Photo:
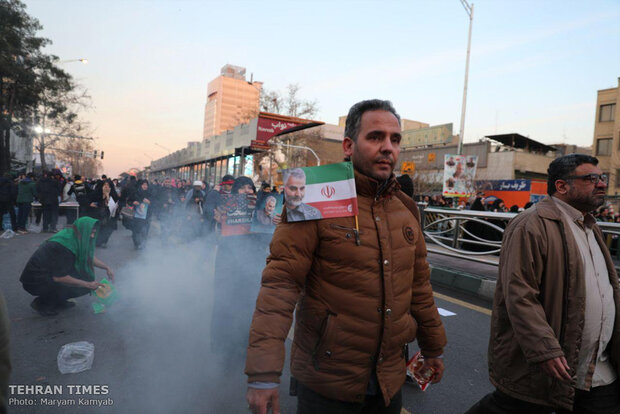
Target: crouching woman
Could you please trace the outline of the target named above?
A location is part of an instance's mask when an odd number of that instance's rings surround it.
[[[27,263],[21,275],[20,280],[25,290],[35,297],[31,305],[34,310],[44,316],[56,315],[58,311],[75,306],[74,302],[66,300],[85,295],[103,285],[95,281],[94,267],[105,269],[109,278],[113,281],[114,275],[109,267],[94,256],[96,238],[98,229],[98,220],[88,217],[82,217],[74,222],[72,226],[62,230],[43,243],[35,252]]]

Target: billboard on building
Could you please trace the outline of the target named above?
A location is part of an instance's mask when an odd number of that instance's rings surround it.
[[[300,122],[296,122],[272,119],[268,118],[260,117],[258,118],[256,138],[257,143],[265,143],[271,138],[275,135],[284,131],[295,127],[304,124]]]
[[[451,123],[424,128],[402,131],[402,137],[400,146],[404,148],[411,147],[445,144],[452,143],[453,135],[453,124]]]
[[[255,139],[251,141],[251,145],[252,149],[269,149],[268,141],[273,137],[289,130],[298,130],[301,126],[306,125],[306,127],[322,125],[324,123],[300,118],[269,113],[261,112],[257,120],[257,129]]]
[[[467,197],[475,193],[475,187],[474,182],[478,158],[477,156],[466,155],[455,155],[445,154],[444,160],[443,195],[449,197]]]

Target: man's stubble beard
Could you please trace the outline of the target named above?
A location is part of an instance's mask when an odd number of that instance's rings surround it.
[[[584,212],[582,211],[590,212],[595,210],[599,207],[604,204],[605,200],[604,196],[599,197],[594,195],[594,193],[587,195],[576,194],[575,190],[571,188],[567,194],[570,201],[570,204],[578,210]]]
[[[380,182],[385,181],[392,175],[394,168],[394,161],[391,160],[390,157],[380,157],[376,159],[370,160],[358,161],[364,159],[355,148],[353,155],[351,158],[354,168],[363,174]],[[372,169],[374,162],[381,160],[385,160],[390,162],[392,167],[387,177],[381,177],[374,174]]]

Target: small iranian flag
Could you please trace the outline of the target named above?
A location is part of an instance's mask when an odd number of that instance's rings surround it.
[[[354,216],[358,214],[358,208],[353,166],[351,161],[321,166],[289,169],[283,171],[285,201],[288,221],[298,221],[328,218]]]

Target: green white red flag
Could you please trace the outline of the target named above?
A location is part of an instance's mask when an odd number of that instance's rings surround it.
[[[305,190],[302,202],[319,210],[320,212],[320,217],[316,216],[310,219],[342,217],[354,216],[358,214],[358,208],[353,166],[351,162],[344,162],[342,163],[330,164],[322,166],[300,168],[295,170],[303,170],[306,179],[305,184]],[[287,172],[292,171],[293,169],[283,171],[283,176],[286,181]],[[285,180],[285,201],[287,197],[287,183]],[[288,212],[290,209],[287,204],[287,219],[291,216]]]

